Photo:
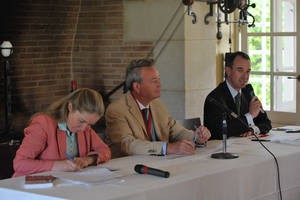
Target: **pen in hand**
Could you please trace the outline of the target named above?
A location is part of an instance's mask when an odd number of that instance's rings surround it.
[[[201,132],[199,131],[197,126],[195,124],[194,127],[195,129],[194,142],[198,142],[197,141],[201,136]]]
[[[196,147],[205,147],[206,146],[206,142],[202,143],[198,143],[198,139],[201,137],[202,133],[201,130],[200,132],[198,128],[195,124],[194,126],[195,130],[194,141],[196,143]]]
[[[80,167],[76,164],[71,156],[66,152],[64,152],[64,153],[68,160],[69,160],[73,163],[75,168],[76,168],[76,171],[80,170]]]
[[[66,156],[68,160],[73,161],[72,157],[66,152],[63,153],[66,155]]]

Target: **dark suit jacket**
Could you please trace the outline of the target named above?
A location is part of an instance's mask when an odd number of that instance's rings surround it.
[[[225,81],[224,81],[208,95],[205,101],[204,108],[204,125],[210,130],[212,135],[211,139],[222,139],[222,123],[224,114],[226,111],[213,103],[213,102],[209,101],[209,98],[212,98],[222,104],[230,110],[236,113],[237,111],[235,105],[234,100],[227,85]],[[244,115],[249,112],[249,103],[252,97],[250,93],[246,89],[242,89],[241,100],[241,106],[239,120],[230,116],[230,114],[226,113],[227,119],[227,133],[228,137],[233,136],[238,136],[250,130],[249,129],[246,117]],[[266,112],[259,114],[254,120],[255,125],[260,129],[261,133],[267,133],[272,128],[271,123],[267,116]],[[244,123],[240,122],[241,119]]]

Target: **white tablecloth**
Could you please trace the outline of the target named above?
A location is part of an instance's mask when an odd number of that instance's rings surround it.
[[[191,200],[195,199],[208,200],[275,200],[279,199],[278,187],[277,172],[274,160],[268,152],[257,142],[252,141],[247,138],[233,138],[228,140],[228,147],[226,151],[239,154],[239,158],[228,160],[221,160],[210,158],[211,153],[222,152],[222,141],[209,141],[207,147],[198,149],[196,155],[186,156],[131,156],[112,160],[105,164],[98,167],[106,167],[110,169],[118,169],[117,173],[121,174],[124,182],[115,182],[86,186],[74,184],[57,183],[54,187],[45,189],[23,189],[24,177],[13,178],[0,181],[0,199],[86,199],[143,200],[168,199],[177,200]],[[284,200],[300,200],[300,146],[280,143],[263,142],[277,157],[279,165],[282,195]],[[164,178],[148,175],[137,174],[134,170],[135,164],[143,164],[148,166],[165,170],[170,172],[170,178]]]

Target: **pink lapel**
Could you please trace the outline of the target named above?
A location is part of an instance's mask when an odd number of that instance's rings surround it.
[[[87,149],[89,148],[90,144],[89,145],[89,141],[90,140],[86,139],[86,136],[84,132],[78,132],[77,135],[78,147],[79,151],[79,155],[82,156],[86,156],[86,155],[88,151]]]
[[[57,143],[58,143],[59,154],[61,158],[66,158],[65,154],[66,150],[66,135],[65,131],[63,131],[59,129],[57,131],[57,141],[58,139]]]

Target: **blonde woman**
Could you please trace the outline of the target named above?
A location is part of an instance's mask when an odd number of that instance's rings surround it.
[[[94,165],[108,161],[111,157],[111,153],[109,148],[101,139],[90,126],[96,123],[104,115],[104,105],[101,95],[97,92],[91,89],[85,88],[81,88],[71,93],[65,97],[51,104],[45,112],[35,114],[31,119],[28,127],[23,130],[25,136],[19,149],[18,150],[14,159],[14,168],[15,172],[13,177],[48,171],[75,171],[90,165]]]

